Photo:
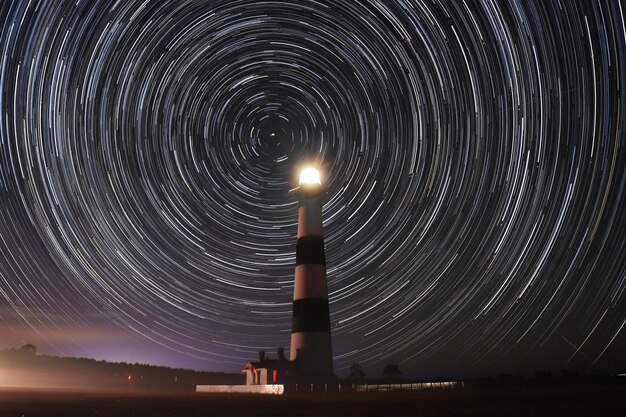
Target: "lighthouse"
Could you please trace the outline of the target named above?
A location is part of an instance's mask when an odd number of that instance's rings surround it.
[[[300,172],[299,186],[296,190],[299,200],[295,277],[294,287],[290,360],[296,364],[300,379],[315,381],[330,380],[333,376],[333,365],[327,280],[322,219],[322,207],[326,192],[321,183],[319,171],[314,168],[306,168]]]

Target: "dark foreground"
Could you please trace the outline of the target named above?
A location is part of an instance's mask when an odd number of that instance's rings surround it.
[[[161,393],[139,392],[103,393],[82,391],[0,390],[0,417],[11,416],[37,417],[76,416],[86,417],[127,416],[179,416],[183,417],[202,416],[238,417],[253,416],[345,416],[354,417],[377,416],[485,416],[604,416],[626,416],[626,385],[574,385],[569,386],[530,386],[482,387],[453,390],[432,390],[412,392],[330,394],[321,396],[290,395],[286,396],[221,395],[188,393]]]

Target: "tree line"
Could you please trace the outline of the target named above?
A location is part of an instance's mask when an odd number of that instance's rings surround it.
[[[383,368],[382,375],[382,380],[379,382],[388,383],[400,383],[404,381],[402,373],[398,365],[394,364],[388,364]],[[359,363],[353,363],[349,369],[348,378],[350,382],[355,383],[364,383],[366,379],[365,373]]]
[[[0,373],[5,374],[5,379],[13,378],[7,382],[17,385],[28,386],[51,385],[61,387],[69,386],[118,388],[122,387],[135,388],[155,388],[189,390],[194,390],[196,384],[241,384],[246,382],[243,374],[233,374],[217,372],[198,371],[135,363],[115,362],[85,358],[61,357],[37,354],[37,347],[31,344],[26,344],[17,349],[8,349],[0,350]]]

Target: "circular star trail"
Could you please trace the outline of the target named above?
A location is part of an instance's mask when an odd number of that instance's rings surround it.
[[[324,217],[335,369],[341,376],[354,361],[373,373],[387,363],[398,363],[405,373],[474,372],[496,369],[550,366],[596,370],[625,366],[626,338],[626,165],[623,92],[626,58],[624,9],[620,2],[516,1],[504,2],[370,1],[152,1],[4,2],[0,9],[0,111],[0,324],[6,334],[26,334],[56,351],[108,357],[125,348],[122,342],[102,352],[83,335],[124,334],[145,346],[194,359],[194,366],[235,371],[258,350],[289,344],[298,201],[289,191],[297,185],[298,170],[307,163],[321,168],[328,192]]]

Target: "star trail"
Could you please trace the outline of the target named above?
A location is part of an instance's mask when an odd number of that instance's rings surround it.
[[[622,93],[626,79],[626,28],[624,7],[620,1],[422,1],[418,0],[178,1],[41,1],[4,1],[0,7],[0,333],[0,348],[33,342],[44,352],[237,372],[259,350],[289,345],[298,203],[290,190],[297,186],[297,171],[307,163],[320,167],[328,195],[323,211],[335,371],[341,376],[357,361],[374,377],[386,363],[397,363],[405,374],[473,373],[546,367],[598,371],[626,369],[626,142]]]

